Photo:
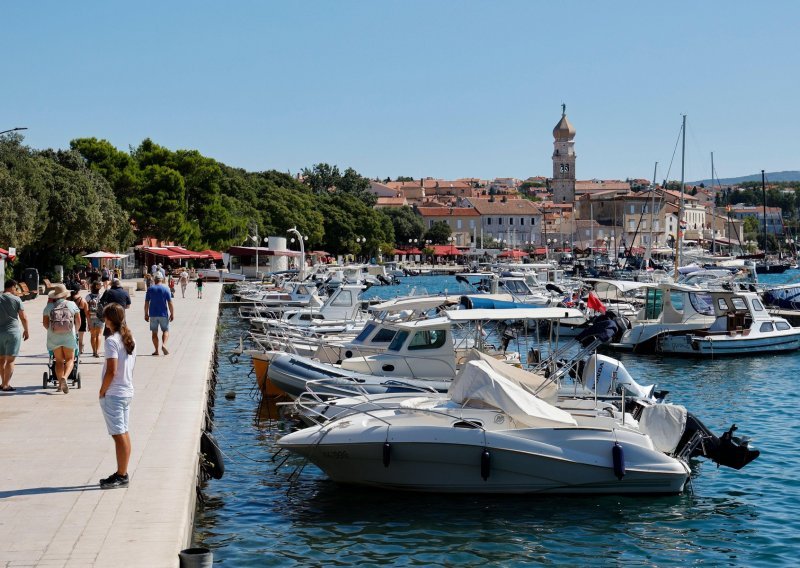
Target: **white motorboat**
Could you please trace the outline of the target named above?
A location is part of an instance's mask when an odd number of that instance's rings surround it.
[[[399,490],[458,493],[681,493],[691,472],[685,460],[659,451],[651,438],[630,415],[585,413],[575,415],[550,405],[496,371],[484,361],[470,361],[452,384],[446,395],[430,394],[403,398],[397,403],[359,409],[318,425],[289,434],[279,441],[280,446],[308,458],[337,482]],[[653,418],[677,445],[681,433],[654,414]]]
[[[715,291],[710,293],[715,319],[707,329],[679,335],[667,335],[659,338],[657,351],[662,353],[701,356],[754,355],[792,351],[800,349],[800,327],[793,327],[783,318],[770,315],[756,293],[748,292]]]
[[[680,335],[699,330],[707,329],[716,319],[709,292],[699,288],[670,283],[661,283],[657,287],[647,287],[643,307],[640,311],[632,328],[623,333],[619,341],[610,345],[614,348],[624,350],[631,350],[638,353],[655,353],[660,337],[673,334]]]

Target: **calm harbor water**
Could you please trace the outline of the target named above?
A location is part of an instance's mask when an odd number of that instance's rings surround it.
[[[258,399],[246,356],[236,365],[226,359],[246,329],[232,310],[224,310],[221,320],[219,377],[214,432],[227,457],[225,478],[204,484],[205,506],[197,508],[195,542],[213,549],[216,564],[234,566],[519,566],[543,564],[594,565],[796,565],[800,544],[800,444],[798,410],[792,401],[800,369],[800,354],[703,361],[661,357],[623,356],[623,363],[640,383],[657,382],[672,402],[684,404],[718,434],[735,422],[762,452],[760,458],[739,472],[702,461],[694,462],[693,491],[673,497],[497,497],[400,494],[343,488],[332,483],[315,466],[308,464],[293,483],[288,477],[303,462],[291,458],[282,466],[271,460],[284,425],[274,420],[275,408],[264,408],[258,415]],[[457,289],[454,277],[405,278],[403,287],[434,290]],[[397,288],[372,288],[371,294],[397,295]],[[234,400],[226,400],[224,393],[236,393]]]

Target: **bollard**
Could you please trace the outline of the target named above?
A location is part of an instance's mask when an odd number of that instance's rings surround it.
[[[209,549],[198,547],[185,549],[179,552],[180,568],[211,568],[213,565],[213,554]]]

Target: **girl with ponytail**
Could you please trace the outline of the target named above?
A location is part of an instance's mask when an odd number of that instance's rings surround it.
[[[105,355],[99,397],[108,432],[114,440],[117,460],[117,471],[108,477],[100,480],[100,488],[107,489],[129,486],[129,478],[127,470],[131,451],[131,445],[128,430],[129,408],[134,392],[132,380],[136,357],[136,343],[125,321],[125,310],[120,304],[109,303],[102,312],[108,334],[104,345]]]

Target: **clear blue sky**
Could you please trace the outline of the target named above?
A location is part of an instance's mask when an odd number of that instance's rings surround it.
[[[678,1],[593,2],[396,0],[246,1],[62,1],[4,3],[1,11],[3,56],[0,60],[0,130],[27,125],[26,142],[34,147],[66,147],[74,137],[104,137],[123,150],[147,137],[170,148],[193,148],[228,164],[254,170],[297,171],[318,161],[352,167],[367,176],[493,177],[551,175],[552,129],[558,120],[562,101],[576,130],[577,178],[651,177],[655,160],[664,178],[679,130],[681,112],[688,115],[687,180],[709,177],[709,152],[714,151],[719,177],[800,168],[800,72],[797,30],[800,2]],[[670,179],[680,177],[677,158]]]

